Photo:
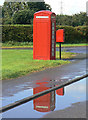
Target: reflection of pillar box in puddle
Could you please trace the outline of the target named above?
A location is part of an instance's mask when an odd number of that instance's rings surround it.
[[[46,60],[55,60],[55,53],[56,49],[55,51],[56,41],[56,17],[55,13],[54,13],[50,11],[43,10],[43,11],[36,12],[34,15],[33,24],[33,59]]]
[[[46,112],[53,111],[55,108],[55,91],[54,91],[52,92],[51,92],[38,98],[33,100],[34,108],[34,110],[41,112]],[[40,85],[40,87],[33,88],[33,94],[34,94],[44,91],[51,88],[47,87],[43,86],[45,85]]]
[[[56,94],[62,96],[64,95],[64,88],[61,88],[56,90]]]

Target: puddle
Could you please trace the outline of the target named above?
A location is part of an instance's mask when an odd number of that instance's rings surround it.
[[[46,86],[47,87],[43,90],[49,89],[56,86],[57,85],[59,85],[63,83],[71,80],[78,77],[82,76],[82,75],[86,74],[85,71],[79,71],[79,74],[75,72],[75,77],[74,74],[66,75],[59,77],[57,77],[53,80],[52,80],[48,78],[44,78],[40,80],[37,80],[33,82],[27,82],[21,85],[17,86],[15,86],[14,90],[13,88],[11,89],[7,89],[7,91],[5,93],[6,95],[2,97],[2,106],[5,106],[9,104],[13,103],[17,101],[25,98],[26,97],[32,96],[33,94],[33,90],[37,88],[42,86],[42,87]],[[15,93],[14,91],[16,91],[18,89],[20,89],[18,88],[22,89],[22,90]]]
[[[41,92],[41,90],[43,91],[49,89],[56,86],[71,80],[75,78],[79,77],[84,74],[85,74],[85,71],[81,71],[81,73],[80,71],[78,76],[78,73],[75,73],[75,77],[74,74],[69,75],[71,76],[68,75],[60,77],[62,78],[56,77],[56,79],[55,80],[51,80],[48,78],[44,78],[40,80],[36,80],[35,82],[30,82],[32,83],[28,82],[22,85],[16,86],[15,89],[20,88],[25,88],[23,90],[15,93],[13,91],[15,90],[11,89],[13,90],[7,89],[7,93],[8,95],[7,96],[3,96],[2,99],[2,106],[5,106],[9,104],[13,103],[17,101],[25,98],[26,97],[32,96],[33,94],[33,92],[35,89],[37,94],[37,90],[36,90],[39,86],[40,88],[43,87],[44,89],[44,90],[41,89],[39,92]],[[44,87],[45,85],[45,88]]]
[[[5,106],[9,104],[13,103],[26,97],[29,97],[30,94],[30,96],[33,95],[33,89],[32,88],[29,90],[30,89],[22,91],[17,93],[17,94],[12,95],[8,97],[3,97],[2,102],[2,106]]]
[[[62,88],[47,94],[36,99],[34,99],[34,100],[17,107],[2,114],[3,118],[40,118],[47,114],[52,112],[55,111],[64,109],[70,106],[74,103],[85,101],[86,101],[86,79],[84,79],[80,81],[72,84],[64,88]],[[24,92],[24,94],[32,94],[32,91],[34,95],[35,94],[42,91],[46,90],[50,88],[47,83],[48,82],[43,83],[45,82],[39,82],[36,84],[40,85],[35,88],[32,89],[30,93]]]

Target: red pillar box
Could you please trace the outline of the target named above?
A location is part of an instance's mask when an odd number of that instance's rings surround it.
[[[56,42],[64,42],[64,29],[60,29],[56,31]]]
[[[33,25],[33,59],[46,60],[55,60],[55,53],[56,49],[55,51],[56,41],[56,34],[55,36],[56,32],[56,17],[55,13],[48,11],[44,10],[42,11],[37,12],[34,14]]]

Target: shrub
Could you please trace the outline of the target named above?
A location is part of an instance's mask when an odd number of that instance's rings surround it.
[[[21,10],[15,13],[13,17],[12,23],[15,24],[31,24],[32,19],[33,21],[33,17],[34,11],[33,10],[29,10],[23,9],[25,10]]]
[[[59,25],[55,28],[58,29],[64,29],[65,31],[65,43],[85,43],[86,41],[86,31],[88,28],[87,26],[80,26],[76,27],[68,26],[59,26]]]
[[[17,42],[29,42],[33,41],[33,32],[32,25],[3,25],[2,28],[2,42],[6,42],[10,41]]]
[[[33,26],[31,25],[3,25],[2,28],[2,42],[9,42],[9,41],[14,44],[14,42],[33,42]],[[76,27],[68,26],[58,26],[60,25],[56,26],[56,30],[59,29],[64,29],[65,31],[65,42],[63,43],[72,43],[70,44],[75,43],[86,43],[86,40],[88,36],[88,26],[80,26]]]

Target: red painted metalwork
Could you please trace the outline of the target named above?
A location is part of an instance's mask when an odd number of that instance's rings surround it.
[[[56,31],[56,42],[64,42],[64,29],[60,29]]]
[[[41,112],[46,112],[53,111],[55,108],[55,91],[53,91],[49,93],[40,97],[33,100],[34,108],[34,110]],[[33,94],[34,94],[44,91],[48,89],[50,89],[50,87],[47,87],[43,84],[49,84],[47,82],[44,82],[40,83],[35,83],[40,86],[39,87],[33,88]]]
[[[64,88],[59,88],[61,89],[56,90],[56,94],[59,95],[63,96],[64,94]]]
[[[56,17],[55,13],[48,11],[45,10],[37,12],[34,14],[33,25],[33,59],[46,60],[55,60],[55,55],[56,51],[55,53],[56,49],[55,51],[56,41]]]

